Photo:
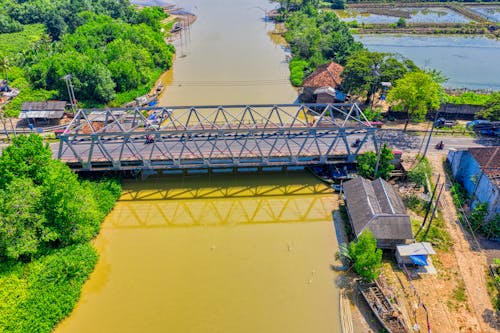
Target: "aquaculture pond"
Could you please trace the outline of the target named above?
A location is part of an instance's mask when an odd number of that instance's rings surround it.
[[[499,22],[500,22],[500,6],[468,6],[468,9],[492,21]]]
[[[335,11],[341,20],[348,22],[355,21],[359,23],[385,24],[396,23],[402,16],[409,23],[469,23],[471,20],[463,15],[448,8],[442,7],[407,7],[394,9],[388,8],[355,8]]]
[[[449,80],[444,84],[449,87],[476,89],[500,89],[500,68],[497,64],[500,57],[500,41],[478,36],[473,37],[455,36],[387,35],[358,35],[354,37],[372,51],[389,52],[398,53],[412,60],[419,66],[430,69],[436,69],[442,72]]]

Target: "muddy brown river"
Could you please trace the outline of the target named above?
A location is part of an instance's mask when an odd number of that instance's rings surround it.
[[[331,269],[338,246],[331,214],[337,206],[337,195],[304,171],[286,172],[186,175],[166,175],[151,177],[145,180],[126,180],[123,184],[123,193],[115,208],[104,221],[101,232],[94,242],[100,254],[99,262],[83,289],[81,298],[71,315],[59,325],[55,332],[250,332],[298,332],[339,332],[338,274]],[[173,69],[165,76],[170,82],[161,98],[161,105],[291,103],[296,97],[296,92],[289,84],[285,50],[267,34],[275,27],[262,20],[264,10],[273,8],[267,1],[204,0],[200,1],[183,1],[178,4],[199,16],[194,24],[177,43],[177,56]]]

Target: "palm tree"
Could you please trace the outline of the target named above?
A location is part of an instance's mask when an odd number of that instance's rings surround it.
[[[9,63],[8,57],[7,56],[4,56],[0,57],[0,68],[2,69],[4,77],[6,78],[6,83],[8,87],[8,69],[10,68]]]

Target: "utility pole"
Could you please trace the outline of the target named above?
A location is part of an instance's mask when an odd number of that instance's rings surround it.
[[[67,74],[61,79],[64,79],[66,84],[69,98],[69,100],[73,114],[73,115],[76,114],[76,98],[74,92],[74,87],[72,82],[72,78],[71,74]]]
[[[435,126],[438,116],[440,112],[438,111],[437,111],[432,125],[431,130],[429,134],[425,148],[421,159],[423,160],[425,157],[428,150],[428,149],[432,136]]]

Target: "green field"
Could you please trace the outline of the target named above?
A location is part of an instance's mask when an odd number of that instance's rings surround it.
[[[42,24],[33,24],[31,25],[25,25],[23,31],[14,33],[8,33],[0,34],[0,55],[2,56],[13,57],[24,50],[28,48],[33,44],[39,40],[46,30]]]

